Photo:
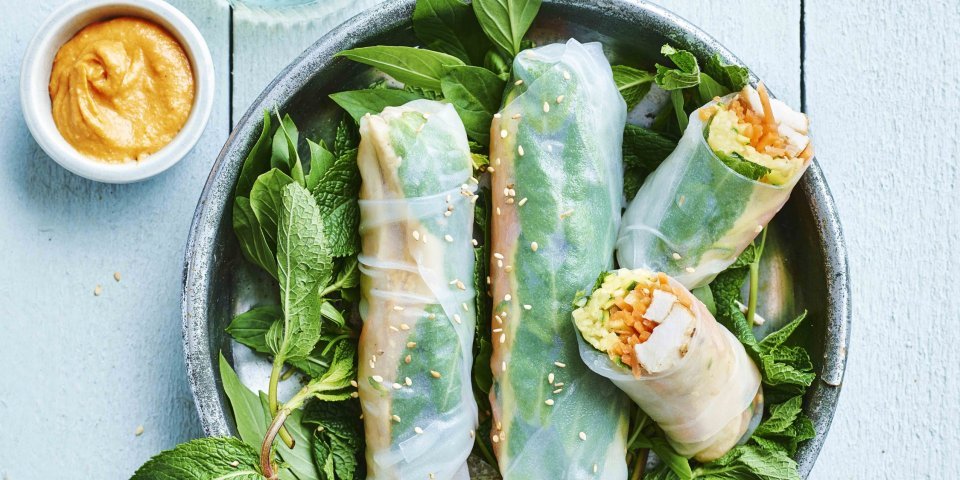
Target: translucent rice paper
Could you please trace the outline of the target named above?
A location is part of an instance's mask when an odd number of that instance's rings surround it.
[[[645,373],[640,377],[635,377],[630,369],[611,360],[607,353],[599,351],[578,336],[581,357],[591,370],[609,379],[623,391],[654,421],[663,429],[673,447],[682,455],[706,462],[720,457],[735,445],[749,431],[754,427],[762,414],[761,376],[758,369],[741,344],[731,333],[717,322],[704,305],[677,281],[671,278],[670,283],[682,300],[690,301],[695,318],[694,333],[690,339],[687,352],[679,362],[671,368],[656,374]]]
[[[513,83],[503,109],[493,122],[491,155],[493,204],[491,273],[494,304],[492,369],[495,381],[490,395],[495,420],[491,438],[504,479],[626,479],[625,457],[628,401],[612,384],[588,370],[579,358],[571,304],[576,292],[591,285],[598,273],[610,267],[621,207],[622,173],[621,147],[626,107],[612,79],[611,70],[599,43],[581,44],[572,39],[565,44],[553,44],[519,53],[514,62]]]
[[[419,99],[361,119],[358,162],[363,182],[360,195],[362,253],[359,258],[361,273],[361,315],[364,321],[359,347],[359,391],[365,426],[368,479],[468,479],[466,460],[472,450],[478,413],[471,386],[472,345],[475,326],[474,257],[472,246],[473,207],[471,190],[461,187],[472,175],[472,163],[464,128],[452,105]]]
[[[690,115],[689,123],[676,149],[645,181],[625,213],[617,244],[617,258],[622,268],[645,268],[666,273],[690,289],[706,285],[733,263],[787,201],[791,192],[808,165],[809,161],[784,185],[776,186],[754,181],[740,175],[729,168],[712,152],[704,137],[704,124],[700,119],[698,110]]]

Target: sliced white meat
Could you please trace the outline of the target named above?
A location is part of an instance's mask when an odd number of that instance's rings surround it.
[[[635,346],[635,352],[638,360],[645,370],[654,374],[669,369],[682,359],[685,348],[689,341],[696,320],[691,311],[680,304],[674,304],[668,315],[653,331],[650,337],[646,341]]]
[[[645,319],[660,323],[666,318],[673,306],[677,301],[677,297],[670,293],[660,290],[655,289],[653,292],[651,303],[643,315]]]
[[[806,115],[801,112],[797,112],[783,102],[777,99],[771,98],[770,105],[776,120],[782,125],[786,125],[796,132],[803,134],[808,133],[809,125],[809,121]],[[748,100],[752,109],[762,116],[764,111],[762,105],[758,92],[752,86],[746,85],[741,92],[741,96],[745,96]]]

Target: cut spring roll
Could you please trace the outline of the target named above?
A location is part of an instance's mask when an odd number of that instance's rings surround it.
[[[582,358],[592,370],[611,380],[663,429],[673,447],[682,455],[706,462],[721,457],[756,426],[762,416],[762,393],[760,372],[740,342],[713,317],[700,301],[678,282],[663,274],[641,269],[623,269],[601,275],[592,294],[579,300],[573,318],[585,341],[580,344]]]
[[[625,213],[617,245],[617,256],[620,266],[628,268],[646,268],[665,272],[690,289],[706,285],[737,258],[782,207],[809,164],[813,152],[808,133],[808,121],[805,115],[768,96],[761,85],[759,92],[747,85],[742,91],[714,101],[692,113],[688,125],[678,146],[644,183]]]
[[[473,447],[478,411],[471,387],[472,345],[475,323],[473,279],[475,258],[472,250],[473,192],[466,185],[472,173],[472,163],[463,125],[452,106],[428,100],[417,100],[361,119],[358,164],[362,179],[360,198],[362,251],[359,259],[362,277],[360,313],[364,321],[359,346],[359,391],[365,426],[368,479],[469,479],[465,461]]]
[[[625,449],[628,402],[612,384],[587,369],[579,357],[570,301],[576,293],[592,283],[597,273],[610,267],[621,207],[622,171],[621,146],[626,109],[612,78],[611,70],[598,43],[581,44],[572,39],[565,44],[553,44],[522,52],[514,59],[513,82],[501,112],[493,118],[491,158],[493,204],[491,269],[494,316],[492,322],[494,351],[491,362],[495,380],[491,393],[494,422],[492,441],[504,479],[626,479]]]

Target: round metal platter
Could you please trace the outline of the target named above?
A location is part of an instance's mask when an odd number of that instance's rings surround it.
[[[276,294],[271,280],[244,260],[231,228],[232,191],[244,159],[262,129],[262,111],[275,109],[291,115],[305,138],[328,138],[342,113],[328,97],[330,93],[367,86],[376,75],[367,67],[333,56],[341,50],[370,45],[416,45],[410,21],[415,0],[386,2],[345,22],[312,45],[263,91],[231,133],[212,169],[197,206],[186,249],[182,306],[184,344],[188,374],[203,428],[208,435],[234,435],[235,427],[220,381],[217,357],[222,351],[248,387],[265,390],[270,364],[227,337],[224,330],[233,316]],[[806,309],[809,317],[797,336],[812,355],[818,377],[805,397],[805,410],[815,425],[816,437],[803,445],[796,455],[802,477],[808,476],[828,431],[836,406],[845,366],[851,316],[846,252],[841,228],[829,189],[818,165],[814,161],[785,207],[770,225],[761,272],[760,312],[769,320],[763,330],[776,329]],[[659,49],[665,42],[692,51],[702,61],[717,53],[728,63],[742,64],[736,57],[704,32],[661,7],[636,1],[612,0],[585,2],[574,0],[547,0],[528,36],[538,44],[575,38],[581,41],[600,41],[612,63],[626,63],[651,68],[660,57]],[[281,397],[298,387],[295,378],[281,388]]]

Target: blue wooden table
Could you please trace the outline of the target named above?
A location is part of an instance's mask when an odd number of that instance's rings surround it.
[[[137,185],[103,185],[74,176],[44,156],[26,129],[19,108],[19,64],[33,32],[61,0],[0,1],[0,183],[0,478],[6,480],[123,479],[154,453],[201,434],[185,377],[180,340],[179,300],[183,250],[192,213],[207,174],[233,123],[280,69],[328,29],[376,0],[328,0],[329,15],[291,28],[258,23],[255,17],[213,0],[174,0],[199,27],[211,48],[217,74],[217,99],[207,130],[191,155],[165,174]],[[960,6],[955,2],[929,0],[902,4],[881,0],[861,4],[825,1],[669,0],[664,5],[710,32],[751,66],[788,103],[805,109],[813,119],[819,158],[837,201],[850,249],[854,323],[849,364],[838,414],[812,478],[956,478],[960,473],[960,272],[960,113],[960,28]]]

